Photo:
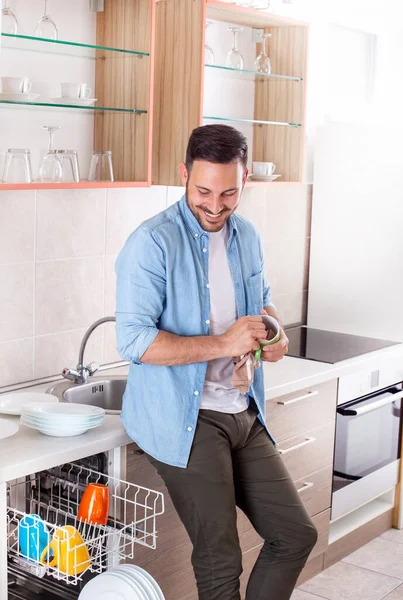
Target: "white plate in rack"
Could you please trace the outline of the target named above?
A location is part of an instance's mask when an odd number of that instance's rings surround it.
[[[0,419],[0,440],[11,436],[18,432],[19,428],[19,426],[15,423],[9,420],[4,419]]]
[[[148,600],[144,595],[135,590],[134,583],[131,579],[119,575],[111,570],[101,574],[89,581],[82,590],[79,596],[79,600]]]
[[[44,403],[55,404],[59,402],[59,399],[55,396],[47,393],[29,392],[21,392],[17,393],[12,393],[0,395],[0,413],[11,415],[20,415],[22,407],[29,404],[41,402]]]
[[[165,598],[160,587],[157,582],[152,576],[152,575],[142,568],[135,565],[131,564],[129,565],[124,565],[130,570],[136,572],[142,575],[152,586],[156,594],[156,600],[165,600]]]
[[[130,568],[130,565],[123,565],[114,568],[113,571],[126,576],[130,578],[137,586],[139,585],[144,593],[146,593],[146,600],[160,600],[159,596],[158,596],[154,587],[151,583],[143,574],[136,570]]]

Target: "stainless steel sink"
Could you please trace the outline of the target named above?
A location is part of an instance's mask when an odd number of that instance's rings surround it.
[[[119,414],[122,409],[122,400],[126,385],[126,378],[115,376],[107,377],[91,377],[87,383],[81,384],[75,384],[68,381],[63,381],[58,383],[47,389],[47,393],[57,396],[61,402],[67,402],[91,405],[104,408],[107,414]]]

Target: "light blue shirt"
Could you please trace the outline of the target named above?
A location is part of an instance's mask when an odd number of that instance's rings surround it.
[[[116,262],[117,288],[116,325],[118,349],[122,357],[131,362],[126,390],[123,399],[122,421],[129,436],[146,452],[162,462],[186,468],[197,423],[200,400],[203,391],[207,362],[202,362],[178,366],[159,366],[140,362],[141,358],[157,336],[160,329],[180,336],[209,336],[210,302],[208,268],[210,234],[202,228],[190,210],[184,195],[180,201],[140,225],[129,237]],[[227,254],[234,285],[238,318],[247,315],[259,315],[262,308],[272,304],[269,284],[266,280],[261,239],[257,228],[245,218],[233,212],[228,220]],[[254,380],[249,392],[258,406],[260,420],[265,426],[265,406],[263,368],[255,370]]]

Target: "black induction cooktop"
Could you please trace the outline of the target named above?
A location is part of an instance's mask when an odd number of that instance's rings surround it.
[[[398,344],[400,342],[377,339],[323,330],[304,326],[286,329],[286,334],[289,340],[289,349],[287,356],[307,359],[331,364],[370,352]]]

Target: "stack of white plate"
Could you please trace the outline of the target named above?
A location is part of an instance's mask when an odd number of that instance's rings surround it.
[[[111,600],[115,600],[118,598],[122,600],[165,600],[162,592],[158,584],[155,580],[148,572],[141,568],[134,565],[120,565],[96,577],[87,583],[79,595],[79,600]]]
[[[79,435],[84,433],[90,429],[100,426],[105,421],[105,413],[104,409],[92,406],[72,403],[64,403],[52,404],[39,402],[34,404],[24,405],[21,410],[21,423],[27,426],[37,430],[46,435],[57,437],[67,437]]]
[[[19,393],[0,394],[0,413],[11,415],[20,415],[22,407],[26,405],[40,402],[43,403],[58,403],[59,399],[55,396],[50,394],[37,392],[17,392]]]

